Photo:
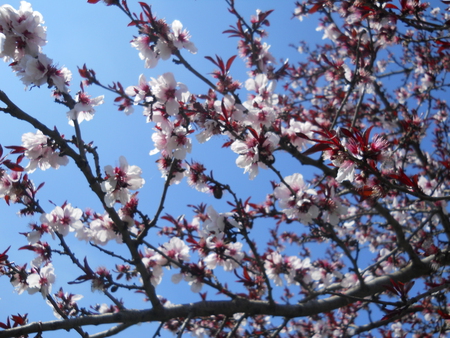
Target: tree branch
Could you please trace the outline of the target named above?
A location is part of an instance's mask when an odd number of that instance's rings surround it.
[[[71,329],[77,326],[95,325],[117,323],[135,324],[141,322],[164,322],[173,318],[187,318],[191,313],[193,318],[205,316],[218,315],[232,316],[236,313],[245,313],[249,315],[261,314],[289,318],[312,316],[321,313],[325,313],[347,305],[353,302],[352,298],[362,298],[386,291],[386,285],[391,285],[391,280],[404,283],[429,274],[430,269],[421,269],[410,263],[408,266],[391,274],[375,278],[365,283],[365,287],[357,286],[339,295],[332,296],[324,299],[312,300],[305,303],[293,305],[289,304],[273,304],[268,301],[256,301],[239,298],[229,301],[203,301],[195,303],[182,304],[143,310],[127,310],[116,313],[87,316],[65,320],[58,320],[41,323],[37,322],[18,327],[0,331],[0,338],[7,337],[13,337],[33,333],[66,329]],[[432,255],[422,260],[422,266],[430,266],[432,262],[438,260],[440,265],[450,265],[450,251],[445,251],[440,256]]]

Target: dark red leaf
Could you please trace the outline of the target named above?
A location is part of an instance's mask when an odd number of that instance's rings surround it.
[[[316,4],[311,8],[309,9],[308,14],[313,14],[319,10],[322,6],[322,3],[318,3]]]
[[[301,154],[305,155],[309,155],[320,151],[324,151],[327,150],[332,149],[328,144],[322,143],[320,143],[313,146]]]
[[[238,55],[233,55],[235,56],[230,57],[227,62],[225,71],[228,72],[233,62],[237,56]]]
[[[12,162],[9,160],[5,160],[3,163],[5,166],[11,170],[18,172],[20,172],[24,171],[24,168],[17,164]]]
[[[398,7],[392,4],[387,4],[386,3],[385,8],[388,8],[400,10]]]

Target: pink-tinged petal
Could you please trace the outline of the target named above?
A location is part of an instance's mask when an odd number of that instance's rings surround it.
[[[355,172],[355,163],[351,161],[347,160],[343,162],[339,168],[338,173],[336,179],[336,181],[341,182],[348,180],[351,182],[354,180]]]

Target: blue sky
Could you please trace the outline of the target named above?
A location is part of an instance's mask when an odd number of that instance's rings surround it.
[[[139,75],[143,73],[149,79],[169,71],[174,73],[176,80],[185,83],[191,92],[196,94],[207,93],[208,87],[184,69],[170,61],[160,61],[155,69],[146,69],[136,50],[129,43],[137,29],[127,26],[129,19],[115,7],[107,7],[102,4],[90,5],[84,0],[36,0],[31,2],[35,11],[40,11],[46,21],[48,42],[43,51],[58,64],[69,68],[73,74],[71,89],[73,96],[79,89],[80,78],[76,69],[84,64],[96,71],[98,79],[105,85],[119,80],[124,87],[137,84]],[[129,163],[141,167],[146,183],[139,194],[142,208],[152,217],[156,209],[164,182],[155,164],[159,155],[149,156],[148,152],[154,148],[151,138],[153,126],[146,123],[139,108],[130,117],[118,111],[113,102],[114,96],[100,88],[91,87],[86,90],[92,96],[105,95],[105,103],[98,107],[94,120],[80,124],[85,142],[93,141],[98,148],[102,167],[109,164],[116,165],[121,154],[127,157]],[[152,5],[153,13],[170,23],[177,18],[189,30],[198,49],[196,56],[183,50],[184,57],[201,73],[206,76],[216,68],[203,57],[218,55],[226,60],[237,53],[237,40],[221,33],[235,23],[235,19],[227,10],[226,1],[212,0],[153,0]],[[276,9],[270,16],[269,36],[266,40],[277,60],[289,58],[292,63],[306,58],[289,45],[305,40],[312,45],[322,42],[322,32],[316,32],[317,21],[313,17],[302,22],[292,17],[295,1],[249,0],[237,0],[236,5],[243,17],[248,19],[258,8],[262,10]],[[270,188],[269,180],[278,180],[272,172],[262,170],[254,181],[248,181],[248,175],[235,165],[236,154],[229,149],[219,148],[226,139],[220,138],[201,145],[194,143],[192,154],[186,158],[198,160],[213,172],[216,179],[231,186],[243,200],[250,196],[254,202],[262,201]],[[88,207],[99,213],[103,213],[100,203],[91,193],[84,179],[73,163],[58,170],[37,171],[31,176],[36,184],[46,182],[38,197],[47,213],[53,209],[52,202],[60,206],[65,200],[82,210]],[[67,122],[65,107],[54,103],[47,88],[43,87],[25,91],[21,82],[4,62],[0,67],[0,88],[21,108],[51,127],[55,126],[69,138],[75,133]],[[0,239],[0,253],[11,245],[9,256],[19,264],[29,263],[35,256],[30,252],[16,250],[27,243],[19,232],[27,231],[27,223],[39,221],[39,217],[19,219],[16,206],[8,207],[0,200],[0,228],[2,232]],[[0,321],[5,321],[8,314],[29,313],[30,321],[45,321],[55,319],[50,308],[39,295],[15,295],[7,277],[0,279]],[[176,217],[185,213],[190,221],[190,211],[186,204],[212,203],[218,212],[228,211],[226,203],[227,195],[220,201],[192,189],[184,182],[169,189],[168,201],[164,211]],[[54,292],[61,286],[67,291],[86,296],[78,303],[82,308],[96,303],[110,303],[99,293],[91,293],[89,284],[68,287],[67,282],[79,276],[67,259],[54,256],[57,279]],[[20,145],[22,133],[36,131],[25,123],[0,114],[0,145]],[[168,277],[157,289],[157,293],[167,297],[173,304],[199,300],[199,296],[190,292],[188,286],[182,282],[174,287]],[[68,242],[81,260],[87,254],[91,267],[102,265],[112,268],[114,263],[84,243],[72,238]],[[279,156],[275,164],[284,177],[297,171],[307,177],[313,174],[309,168],[301,167],[286,156]],[[153,335],[156,325],[143,324],[124,331],[119,337]],[[237,58],[231,69],[232,76],[243,82],[247,79],[247,71],[242,60]],[[263,222],[256,224],[254,235],[260,246],[265,248],[265,237],[271,224]],[[125,306],[132,308],[143,308],[147,306],[142,300],[142,296],[124,292]],[[129,5],[136,13],[140,10],[137,0],[129,0]],[[228,276],[229,285],[236,280],[235,275],[217,272],[219,276]],[[164,244],[165,238],[150,238],[153,244]],[[123,252],[119,246],[112,244],[107,249]],[[91,334],[104,329],[99,327],[86,329]],[[18,8],[21,1],[8,1],[12,6]],[[59,337],[60,333],[46,333],[45,337]],[[79,334],[63,332],[64,336],[75,337]],[[211,298],[216,292],[204,288]],[[433,0],[433,7],[439,5],[439,1]],[[304,232],[297,223],[297,231]],[[172,335],[163,331],[163,337]],[[245,90],[240,97],[245,99]],[[292,230],[293,224],[286,229]]]
[[[34,10],[41,12],[46,23],[48,42],[43,51],[58,64],[69,68],[73,74],[71,90],[74,95],[79,89],[80,78],[76,69],[85,63],[97,73],[98,78],[106,85],[119,80],[124,87],[137,84],[139,75],[143,72],[148,79],[170,71],[174,73],[176,80],[185,83],[193,94],[207,93],[208,87],[181,67],[169,61],[161,61],[155,69],[146,69],[137,52],[129,43],[136,31],[134,27],[127,27],[129,19],[116,8],[89,4],[84,1],[36,0],[31,2]],[[145,206],[150,217],[154,213],[163,183],[155,163],[157,155],[151,157],[148,153],[154,147],[151,140],[152,126],[146,123],[139,108],[130,117],[118,111],[113,103],[114,97],[100,88],[91,87],[86,90],[93,96],[105,95],[105,104],[99,107],[93,120],[80,125],[86,142],[94,141],[100,153],[101,166],[118,164],[119,156],[124,155],[130,164],[139,165],[143,170],[146,183],[140,194],[141,206]],[[183,51],[187,60],[205,76],[215,67],[203,57],[218,55],[226,59],[236,54],[237,40],[221,33],[235,23],[235,19],[227,10],[225,1],[188,0],[170,1],[152,0],[153,13],[170,23],[178,18],[189,31],[199,51],[195,56]],[[275,9],[270,18],[269,36],[267,40],[276,59],[300,60],[304,58],[290,45],[304,39],[313,43],[321,41],[322,33],[315,31],[315,24],[312,20],[300,21],[292,18],[294,1],[246,1],[236,1],[237,8],[247,20],[258,8],[262,10]],[[235,164],[236,154],[218,147],[225,139],[219,139],[204,145],[195,143],[190,157],[199,160],[215,173],[215,178],[225,183],[230,183],[243,199],[253,195],[255,202],[262,200],[270,187],[269,180],[276,180],[275,174],[263,172],[251,183]],[[24,91],[23,85],[4,62],[0,67],[0,88],[21,108],[51,127],[55,126],[69,138],[74,132],[67,122],[65,106],[54,104],[46,87]],[[82,209],[89,207],[102,214],[100,203],[90,193],[88,186],[73,164],[55,171],[36,172],[31,176],[35,183],[46,182],[39,196],[42,205],[49,213],[53,208],[50,201],[60,206],[65,200]],[[8,280],[4,276],[0,281],[0,321],[4,321],[8,315],[27,312],[31,321],[53,320],[52,310],[45,303],[40,295],[15,294]],[[20,218],[15,215],[17,207],[8,207],[0,200],[1,221],[0,253],[11,244],[10,257],[19,264],[30,263],[33,253],[16,250],[26,244],[25,238],[17,233],[27,231],[27,224],[40,218]],[[212,203],[219,212],[228,211],[225,204],[226,196],[220,201],[196,191],[183,182],[169,190],[169,200],[164,211],[176,216],[189,212],[185,204]],[[72,289],[64,283],[77,277],[68,261],[55,257],[54,262],[57,278],[54,292],[62,285],[67,292],[82,293],[85,297],[79,304],[86,307],[95,302],[108,302],[99,293],[92,294],[88,284]],[[0,114],[0,145],[20,145],[22,133],[36,131],[26,124]],[[163,296],[170,290],[173,303],[199,300],[198,295],[189,294],[187,285],[180,284],[176,287],[168,280],[156,290]],[[111,264],[83,242],[73,239],[69,241],[75,251],[81,252],[79,258],[88,255],[92,267]],[[247,79],[247,70],[240,59],[236,59],[232,68],[232,75],[243,82]],[[143,308],[142,295],[128,295],[125,306]],[[125,331],[121,336],[151,332],[146,324]],[[129,7],[139,12],[137,1],[129,0]],[[19,1],[8,1],[13,7],[19,8]],[[286,175],[292,173],[284,170],[285,166],[281,165],[281,172]],[[163,244],[165,239],[155,239],[154,243]],[[87,331],[94,333],[102,329],[94,328]],[[56,337],[57,334],[45,334],[45,337]],[[267,225],[261,224],[263,231],[268,229]],[[290,163],[287,158],[280,163]],[[67,337],[78,336],[74,332]],[[209,295],[216,294],[210,289]],[[236,278],[231,276],[230,283]],[[107,249],[117,248],[113,245]]]

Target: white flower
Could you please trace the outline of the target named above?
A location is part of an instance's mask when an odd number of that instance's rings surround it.
[[[266,169],[267,167],[263,161],[273,161],[273,156],[272,154],[278,145],[280,139],[279,136],[271,132],[267,132],[264,136],[254,137],[254,135],[247,134],[245,141],[237,140],[231,145],[231,149],[240,156],[236,160],[237,167],[245,168],[244,173],[248,172],[250,173],[249,178],[251,180],[255,178],[259,171],[259,167]]]
[[[189,247],[180,239],[174,236],[170,241],[159,248],[160,251],[170,258],[177,262],[181,263],[185,261],[189,261],[190,257],[189,252]],[[170,263],[170,265],[174,268],[178,267],[178,265],[174,263],[168,261],[168,260],[165,256],[159,255],[158,262],[161,266],[165,266]]]
[[[203,225],[204,229],[211,233],[213,233],[217,234],[224,231],[225,225],[225,217],[223,214],[219,214],[214,208],[211,204],[207,209],[207,214],[208,218],[205,221]]]
[[[304,223],[308,223],[312,222],[312,219],[317,217],[319,213],[319,209],[313,203],[313,196],[317,194],[315,190],[311,189],[304,183],[303,177],[300,173],[296,173],[283,179],[288,186],[282,183],[278,187],[274,189],[274,195],[278,200],[278,202],[283,212],[291,219],[297,219]]]
[[[274,281],[276,286],[282,286],[283,282],[280,275],[285,275],[286,279],[289,284],[297,283],[294,278],[295,278],[296,270],[309,267],[310,265],[308,257],[303,263],[297,256],[283,257],[279,252],[273,252],[268,255],[265,261],[264,266],[268,277]]]
[[[42,214],[40,220],[43,224],[47,224],[52,230],[57,232],[63,236],[66,236],[70,231],[74,231],[75,228],[83,227],[81,219],[83,213],[81,209],[77,208],[73,208],[69,202],[69,204],[65,204],[61,207],[57,206],[51,213],[47,214]]]
[[[108,207],[112,207],[118,200],[122,204],[127,204],[131,196],[130,190],[136,190],[141,188],[145,182],[145,180],[139,176],[142,174],[142,170],[137,166],[129,166],[126,157],[122,156],[119,158],[120,166],[114,168],[110,165],[105,166],[104,168],[106,175],[105,181],[101,185],[103,191],[106,193],[104,199],[105,203]]]
[[[246,79],[245,86],[248,91],[252,91],[256,92],[257,96],[251,96],[251,103],[260,103],[264,101],[266,104],[271,106],[278,104],[278,95],[273,93],[276,87],[276,81],[269,81],[266,74],[259,74],[254,77],[247,80]]]
[[[60,156],[60,152],[50,139],[39,130],[35,134],[30,132],[22,135],[22,146],[26,148],[25,155],[30,161],[25,170],[31,173],[38,167],[42,170],[45,170],[51,167],[58,169],[60,165],[67,165],[68,161],[67,156]]]
[[[100,245],[106,245],[109,241],[114,239],[118,243],[122,243],[122,238],[115,225],[107,213],[102,216],[98,215],[89,225],[88,237],[90,241],[91,241],[95,244]]]
[[[204,262],[209,269],[215,269],[217,265],[224,267],[224,271],[231,271],[238,267],[240,262],[244,258],[244,254],[242,251],[242,243],[237,242],[225,244],[222,239],[224,234],[220,234],[219,236],[215,236],[213,239],[208,241],[208,248],[213,251],[205,258],[204,257]]]
[[[125,93],[130,96],[135,97],[134,100],[134,104],[136,105],[142,101],[149,102],[151,102],[152,98],[153,97],[149,96],[150,92],[151,94],[149,82],[148,84],[144,74],[139,75],[139,84],[136,86],[130,86],[126,88]]]
[[[95,98],[91,98],[90,96],[83,92],[79,92],[75,98],[76,103],[73,109],[72,109],[66,114],[69,120],[69,124],[73,126],[74,124],[73,120],[77,120],[79,124],[84,120],[88,121],[92,119],[94,115],[95,111],[94,107],[104,103],[104,95]]]
[[[159,152],[161,152],[163,156],[176,157],[174,158],[181,160],[185,160],[186,154],[191,152],[192,146],[191,140],[188,136],[190,133],[190,129],[180,126],[174,128],[172,123],[167,123],[164,128],[155,128],[156,132],[152,134],[152,139],[156,148],[149,152],[151,156]]]
[[[157,64],[160,57],[153,49],[150,45],[150,39],[148,36],[140,35],[131,41],[131,46],[139,50],[139,56],[141,60],[145,60],[145,67],[148,68],[154,68]]]
[[[6,61],[11,58],[17,61],[27,54],[33,57],[41,52],[41,47],[46,44],[46,29],[42,15],[38,12],[33,10],[30,3],[22,0],[18,11],[9,5],[0,6],[0,24],[3,37],[0,49],[0,57],[4,57]]]
[[[39,273],[37,272],[30,274],[27,278],[28,288],[27,290],[29,294],[33,294],[40,291],[44,298],[51,293],[52,285],[55,281],[56,277],[54,271],[53,265],[50,263],[40,269]]]
[[[169,36],[169,38],[173,43],[174,46],[179,49],[185,48],[186,49],[193,54],[197,54],[197,49],[193,42],[189,41],[190,37],[189,33],[187,30],[183,30],[182,31],[183,27],[182,23],[178,20],[174,20],[172,24],[172,32]]]
[[[174,115],[178,114],[179,109],[180,105],[178,101],[186,102],[190,96],[187,87],[183,84],[175,81],[173,74],[168,72],[160,76],[156,79],[152,78],[150,82],[152,89],[153,94],[155,95],[158,101],[165,106],[166,110],[169,115]]]

